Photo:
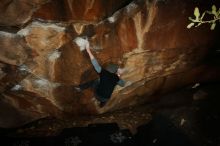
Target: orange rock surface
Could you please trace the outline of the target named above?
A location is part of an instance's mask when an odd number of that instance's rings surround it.
[[[195,6],[199,5],[203,7],[205,3],[196,3],[189,1],[155,0],[151,1],[145,0],[134,1],[128,0],[88,0],[84,1],[80,0],[67,0],[61,1],[35,0],[30,2],[29,0],[19,0],[15,1],[6,1],[0,4],[0,30],[0,83],[1,98],[0,103],[4,112],[0,114],[0,123],[0,127],[14,127],[47,116],[53,116],[62,118],[62,114],[82,115],[97,114],[144,103],[152,99],[153,95],[167,92],[194,82],[201,81],[216,80],[220,69],[212,69],[202,64],[209,51],[216,43],[219,30],[210,31],[208,27],[204,26],[200,28],[187,29],[188,17],[192,15],[193,10]],[[125,87],[117,87],[108,103],[102,108],[100,108],[92,90],[89,89],[79,93],[74,90],[74,86],[90,81],[98,77],[90,62],[89,58],[85,51],[80,51],[79,48],[73,40],[77,37],[87,36],[95,56],[103,67],[110,62],[118,63],[123,67],[125,71],[121,78],[127,81]],[[12,113],[19,113],[20,121],[11,123],[13,114],[4,115],[9,111]],[[210,72],[206,72],[209,68]]]

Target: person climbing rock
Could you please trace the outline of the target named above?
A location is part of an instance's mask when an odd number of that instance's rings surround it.
[[[96,99],[100,101],[100,105],[101,107],[105,105],[105,103],[109,100],[116,85],[118,85],[122,87],[125,85],[125,81],[121,79],[120,80],[120,75],[121,75],[123,71],[122,70],[117,64],[109,64],[106,68],[106,69],[100,66],[98,62],[92,53],[89,46],[88,47],[87,45],[86,50],[90,58],[92,64],[94,68],[99,75],[99,78],[95,80],[89,82],[78,86],[74,88],[78,91],[81,91],[90,87],[94,88],[95,92]]]

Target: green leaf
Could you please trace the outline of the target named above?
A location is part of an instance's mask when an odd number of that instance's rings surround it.
[[[204,17],[206,13],[207,12],[204,12],[201,17],[200,19],[201,21]]]
[[[214,23],[212,24],[210,29],[213,30],[215,29],[216,23]]]
[[[216,9],[217,11],[217,9],[215,5],[212,5],[212,15],[213,13],[216,17],[217,15]]]
[[[199,22],[194,19],[190,17],[187,18],[192,22]]]
[[[199,22],[201,23],[199,23],[194,27],[197,27],[201,25],[203,23]]]
[[[218,17],[220,14],[220,7],[218,11],[217,12]]]
[[[187,25],[188,30],[189,29],[193,26],[194,26],[194,23],[191,23]]]
[[[200,12],[199,13],[199,8],[197,7],[195,7],[194,11],[194,15],[195,15],[197,22],[199,20]]]
[[[189,20],[193,21],[194,19],[192,17],[188,17]]]

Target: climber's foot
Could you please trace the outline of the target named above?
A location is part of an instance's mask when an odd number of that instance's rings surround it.
[[[81,92],[83,90],[79,87],[74,87],[74,88],[77,92]]]

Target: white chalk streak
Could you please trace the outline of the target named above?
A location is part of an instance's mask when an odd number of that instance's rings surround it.
[[[17,34],[23,36],[27,36],[30,32],[31,29],[37,27],[43,28],[44,29],[48,29],[50,28],[56,30],[57,32],[61,32],[65,31],[65,27],[62,27],[55,24],[49,23],[45,23],[37,22],[38,21],[34,22],[29,25],[23,29],[21,29],[21,30],[17,32]]]
[[[138,7],[138,5],[133,2],[129,4],[126,8],[127,13],[129,13]]]
[[[22,89],[22,86],[18,84],[16,85],[12,88],[11,87],[11,91],[17,91]]]
[[[86,49],[86,47],[89,47],[89,43],[87,39],[84,39],[80,37],[78,37],[74,40],[73,41],[80,47],[80,51],[82,51]]]
[[[50,61],[54,61],[60,57],[61,56],[61,52],[60,52],[57,50],[53,51],[52,53],[48,54],[48,58]]]
[[[0,36],[3,37],[7,37],[12,38],[16,36],[16,34],[6,32],[2,31],[0,31]]]

